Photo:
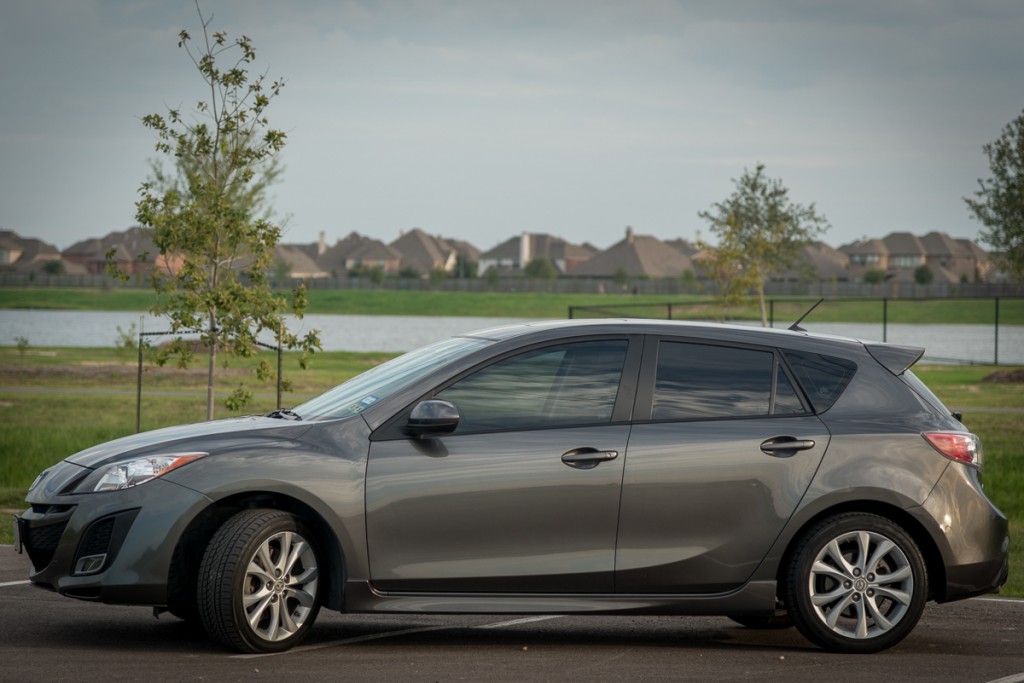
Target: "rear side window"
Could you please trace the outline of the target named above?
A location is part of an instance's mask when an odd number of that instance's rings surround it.
[[[783,355],[813,406],[816,412],[824,412],[832,406],[848,385],[857,370],[856,364],[849,360],[811,353],[783,350]]]
[[[768,351],[677,342],[661,342],[659,348],[651,420],[682,420],[798,414],[806,412],[784,369],[777,365],[775,355]],[[773,383],[777,389],[773,397]]]

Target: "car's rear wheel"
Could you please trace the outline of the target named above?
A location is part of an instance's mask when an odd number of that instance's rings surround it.
[[[314,535],[291,514],[280,510],[254,509],[240,512],[228,520],[211,539],[200,566],[198,606],[203,625],[212,637],[227,646],[245,652],[278,652],[292,647],[303,639],[315,620],[321,603],[320,556]]]
[[[877,515],[862,513],[847,513],[828,519],[809,530],[798,543],[787,577],[787,605],[794,623],[804,636],[820,646],[830,650],[853,653],[870,653],[889,648],[902,640],[915,626],[923,611],[928,591],[926,570],[921,553],[911,537],[898,525]]]

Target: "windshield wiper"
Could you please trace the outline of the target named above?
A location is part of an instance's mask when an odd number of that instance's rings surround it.
[[[289,409],[277,409],[266,415],[266,417],[280,419],[293,420],[298,421],[302,420],[301,416]]]

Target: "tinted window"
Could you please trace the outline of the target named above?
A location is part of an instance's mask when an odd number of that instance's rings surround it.
[[[617,394],[628,343],[624,340],[585,342],[547,347],[508,358],[490,365],[459,381],[439,393],[437,397],[452,402],[459,409],[460,421],[456,433],[509,429],[524,429],[610,422]]]
[[[652,420],[699,419],[714,417],[765,416],[769,415],[774,359],[771,352],[735,348],[663,341],[659,346],[655,392],[653,397]]]
[[[777,368],[776,387],[776,395],[772,414],[778,415],[795,414],[800,414],[806,412],[804,407],[794,386],[782,366],[778,364]]]
[[[805,352],[783,351],[783,355],[791,368],[797,380],[817,412],[823,412],[832,406],[852,379],[857,367],[855,363],[844,359]]]

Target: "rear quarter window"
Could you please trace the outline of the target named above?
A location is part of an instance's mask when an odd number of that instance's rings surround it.
[[[846,388],[856,372],[857,366],[854,362],[840,358],[805,352],[785,350],[782,353],[794,375],[816,412],[820,413],[829,410]]]

